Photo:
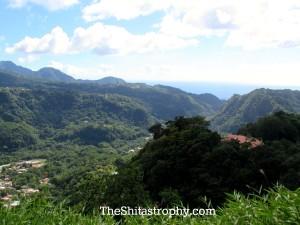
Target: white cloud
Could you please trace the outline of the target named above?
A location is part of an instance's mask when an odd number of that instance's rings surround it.
[[[235,22],[238,25],[239,29],[230,32],[226,43],[227,46],[241,47],[247,50],[253,50],[261,48],[284,47],[295,47],[300,45],[300,31],[299,27],[300,21],[300,2],[292,0],[280,1],[261,0],[260,3],[254,6],[250,5],[245,5],[236,17]]]
[[[76,4],[79,3],[79,0],[7,0],[9,1],[9,5],[14,8],[18,8],[26,6],[28,4],[34,4],[39,5],[51,11],[63,9],[67,8]]]
[[[300,31],[299,27],[300,21],[300,0],[253,0],[249,1],[233,0],[190,0],[186,1],[180,0],[130,0],[126,1],[122,0],[97,0],[92,3],[83,9],[83,18],[88,21],[102,20],[108,18],[113,17],[119,20],[128,20],[143,16],[149,15],[158,11],[163,11],[164,15],[160,23],[156,25],[162,34],[181,37],[191,37],[198,38],[204,36],[219,36],[228,37],[225,45],[233,47],[239,47],[249,50],[262,48],[281,47],[294,47],[300,45]]]
[[[55,53],[54,54],[66,53],[70,47],[70,41],[67,34],[65,33],[61,27],[55,27],[51,32],[47,34],[40,38],[25,37],[23,40],[17,43],[10,47],[6,48],[6,52],[8,53],[12,53],[19,52],[30,54]]]
[[[100,55],[113,54],[121,54],[123,55],[133,53],[142,53],[154,51],[161,51],[186,47],[187,46],[197,45],[199,43],[194,39],[185,39],[164,34],[151,32],[140,35],[135,35],[130,33],[125,29],[119,26],[107,25],[101,23],[97,23],[87,28],[80,27],[75,30],[72,37],[69,38],[67,34],[59,27],[55,28],[49,33],[40,38],[25,37],[24,39],[10,47],[6,48],[6,53],[11,53],[20,52],[30,54],[35,54],[52,53],[56,54],[77,53],[85,51],[92,51]]]
[[[40,38],[28,37],[5,49],[7,53],[21,52],[28,54],[36,54],[51,53],[55,54],[78,53],[85,51],[92,51],[100,55],[111,54],[119,54],[124,55],[132,53],[141,53],[183,48],[198,45],[199,39],[204,36],[217,36],[226,39],[224,45],[228,47],[238,47],[248,50],[253,50],[262,48],[287,47],[296,47],[300,45],[300,2],[296,0],[254,0],[250,1],[230,0],[191,0],[187,1],[179,0],[130,0],[126,1],[120,0],[97,0],[83,9],[83,16],[87,21],[91,21],[113,17],[127,20],[150,14],[157,11],[163,11],[164,15],[159,23],[154,25],[158,31],[141,34],[133,34],[124,28],[116,25],[108,25],[98,22],[88,27],[79,27],[75,29],[72,35],[67,35],[62,28],[57,27],[47,34]],[[20,0],[15,0],[15,6],[20,6],[30,1]],[[47,4],[55,4],[50,1],[31,0],[31,2]],[[59,1],[62,6],[77,0]]]

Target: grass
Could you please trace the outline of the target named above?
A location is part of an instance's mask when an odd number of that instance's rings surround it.
[[[153,216],[149,217],[135,216],[124,217],[122,222],[117,222],[112,216],[84,215],[76,212],[71,209],[66,209],[59,205],[55,205],[43,199],[29,199],[22,202],[21,206],[11,209],[0,207],[0,219],[1,225],[111,225],[115,224],[136,225],[173,225],[200,225],[204,224],[221,225],[226,224],[231,225],[271,225],[275,224],[294,225],[300,224],[300,188],[294,191],[291,191],[283,187],[278,187],[269,191],[267,195],[246,197],[238,193],[235,193],[228,196],[228,199],[224,207],[217,209],[217,216],[195,217],[174,217],[170,218],[166,216]]]

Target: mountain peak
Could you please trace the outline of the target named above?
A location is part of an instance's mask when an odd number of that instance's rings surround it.
[[[0,61],[0,65],[1,67],[4,66],[18,66],[16,64],[11,61]]]
[[[37,71],[38,72],[49,71],[53,71],[62,73],[64,73],[59,70],[55,68],[51,67],[44,67]]]
[[[1,70],[14,73],[14,74],[25,77],[32,77],[34,73],[33,71],[29,69],[15,64],[14,62],[10,61],[0,61],[0,70]]]
[[[56,81],[68,82],[76,80],[74,78],[59,70],[51,67],[44,67],[37,71],[37,72],[41,78],[46,78],[47,80]]]
[[[126,84],[126,81],[120,78],[115,77],[111,76],[106,76],[108,77],[104,77],[96,81],[99,84],[111,84],[115,85]]]
[[[67,82],[74,81],[74,78],[68,75],[57,69],[50,67],[44,67],[36,72],[41,78],[46,79],[52,81],[58,81]]]

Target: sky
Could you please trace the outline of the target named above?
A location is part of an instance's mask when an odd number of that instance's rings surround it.
[[[144,0],[0,0],[0,60],[10,60],[20,65],[36,70],[42,67],[49,66],[62,70],[76,78],[87,79],[97,79],[110,75],[120,77],[128,81],[187,82],[221,83],[263,86],[300,86],[300,0]]]

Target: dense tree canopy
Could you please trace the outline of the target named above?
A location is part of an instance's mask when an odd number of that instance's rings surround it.
[[[261,138],[265,141],[269,141],[280,140],[285,139],[294,142],[300,141],[300,115],[289,114],[282,111],[274,113],[274,115],[260,119],[255,123],[251,123],[244,127],[239,130],[239,133],[252,136],[254,137]]]
[[[137,156],[132,159],[126,170],[122,169],[111,185],[119,188],[115,190],[117,196],[125,196],[132,199],[132,195],[128,194],[125,190],[138,186],[147,197],[149,193],[151,200],[157,204],[167,205],[180,201],[191,206],[203,206],[203,198],[206,197],[211,200],[214,205],[219,205],[224,201],[226,194],[236,190],[246,194],[252,193],[279,183],[291,188],[296,188],[300,186],[299,177],[300,153],[299,136],[297,129],[296,115],[281,113],[277,113],[272,116],[263,119],[254,124],[250,125],[240,130],[249,134],[256,134],[248,132],[257,127],[263,138],[268,141],[262,145],[249,149],[248,145],[242,145],[235,141],[225,143],[218,134],[207,129],[209,125],[202,117],[188,118],[179,117],[162,125],[157,124],[150,129],[154,134],[154,140],[147,143]],[[263,125],[269,126],[271,120],[273,129],[264,129]],[[134,178],[136,169],[138,169],[140,179]],[[114,199],[114,207],[118,200]],[[290,120],[290,124],[283,122]],[[144,202],[135,202],[140,205]],[[277,121],[278,116],[281,120]]]
[[[4,151],[5,152],[10,151],[14,151],[20,148],[24,147],[28,147],[32,145],[37,143],[38,139],[37,133],[35,129],[25,123],[4,122],[0,122],[0,151]]]

